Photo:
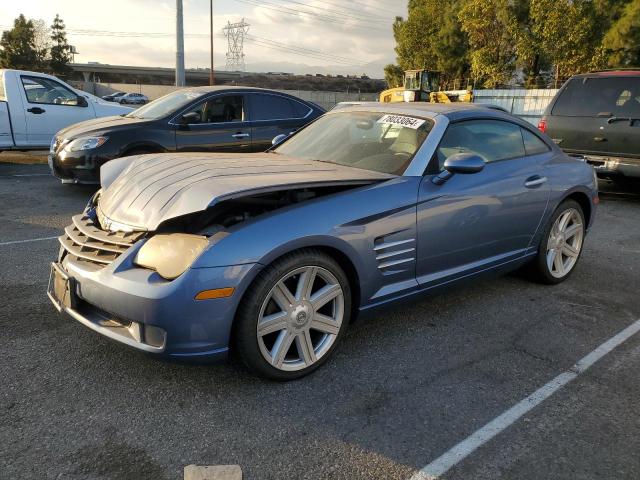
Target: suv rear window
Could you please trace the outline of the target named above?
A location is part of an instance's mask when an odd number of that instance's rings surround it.
[[[607,114],[620,117],[631,117],[636,118],[640,117],[640,77],[603,77],[599,78],[572,78],[561,92],[552,110],[552,115],[586,117],[594,117],[600,114]]]

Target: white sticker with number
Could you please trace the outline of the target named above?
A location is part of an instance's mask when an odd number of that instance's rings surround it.
[[[387,124],[400,126],[413,129],[417,129],[421,127],[427,120],[399,115],[387,114],[378,120],[377,123],[382,124]]]

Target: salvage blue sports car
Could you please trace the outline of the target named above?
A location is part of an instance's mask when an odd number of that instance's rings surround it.
[[[593,222],[598,196],[594,170],[585,162],[562,153],[550,139],[529,124],[498,110],[459,104],[424,104],[356,104],[328,113],[265,153],[241,155],[209,154],[161,154],[117,159],[102,167],[102,187],[61,236],[59,257],[52,265],[48,294],[57,308],[88,327],[112,339],[144,351],[175,358],[223,357],[233,350],[255,374],[287,381],[312,372],[333,354],[350,322],[360,313],[388,303],[439,290],[470,278],[526,267],[532,276],[551,285],[565,280],[576,267],[587,230]]]

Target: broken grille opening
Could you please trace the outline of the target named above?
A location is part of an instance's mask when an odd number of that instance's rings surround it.
[[[66,252],[61,261],[66,255],[75,260],[92,263],[103,267],[114,261],[144,235],[144,232],[115,232],[105,231],[97,227],[89,216],[82,214],[72,217],[73,223],[65,228],[65,233],[59,237],[59,241]]]

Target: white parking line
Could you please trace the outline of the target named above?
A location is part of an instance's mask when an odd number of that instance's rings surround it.
[[[595,363],[635,334],[640,331],[640,319],[598,347],[579,361],[568,370],[562,373],[545,385],[509,409],[456,445],[448,451],[413,475],[410,480],[437,480],[450,469],[515,422],[525,414],[590,368]]]
[[[0,242],[0,246],[4,246],[8,245],[19,244],[34,242],[41,241],[51,240],[59,238],[59,236],[54,236],[52,237],[44,237],[31,239],[21,240],[2,242]]]

